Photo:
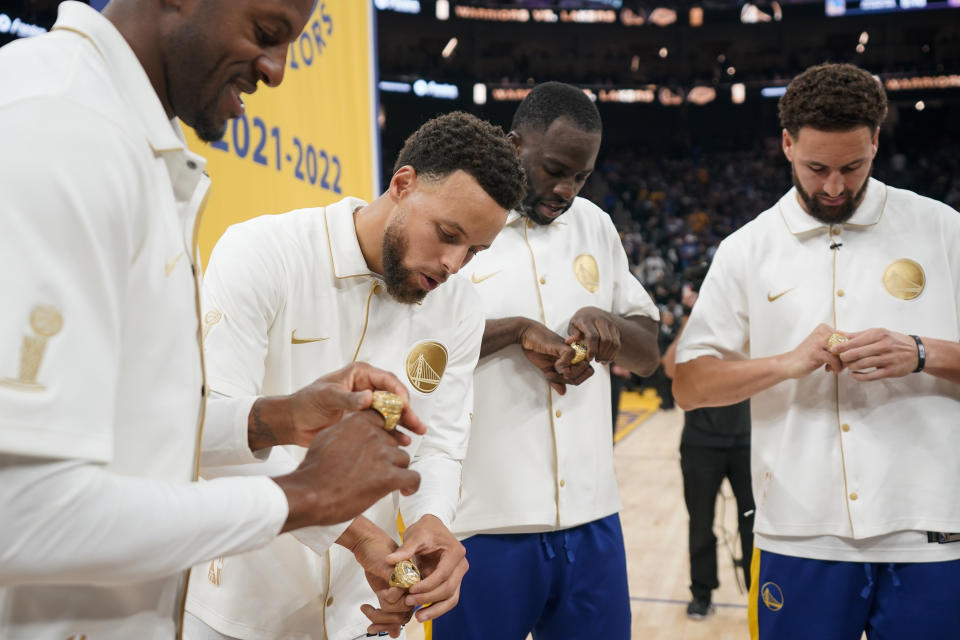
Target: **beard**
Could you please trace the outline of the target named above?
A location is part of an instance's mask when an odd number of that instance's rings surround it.
[[[555,218],[549,218],[541,214],[536,207],[542,200],[535,194],[528,194],[521,203],[520,208],[520,213],[533,222],[539,225],[548,225],[552,223]]]
[[[198,14],[195,19],[182,25],[171,34],[168,44],[168,55],[171,60],[165,79],[175,114],[193,129],[198,137],[205,142],[214,142],[223,138],[227,129],[227,120],[217,116],[217,106],[222,99],[226,86],[203,104],[198,104],[191,102],[204,94],[204,87],[209,85],[211,81],[209,73],[201,78],[194,77],[187,70],[204,65],[203,61],[212,60],[211,52],[204,47],[207,37],[200,25],[215,17],[209,14]],[[205,10],[212,7],[214,3],[202,3],[198,10]]]
[[[227,128],[227,121],[217,122],[212,114],[216,105],[207,105],[198,112],[193,127],[196,134],[200,140],[209,143],[219,141],[225,135]]]
[[[552,217],[546,216],[538,211],[537,205],[544,201],[533,189],[534,181],[529,170],[524,167],[527,187],[528,191],[521,203],[519,207],[520,213],[536,224],[545,226],[550,224],[561,216]],[[565,212],[572,206],[572,202],[562,211]]]
[[[388,293],[399,302],[409,304],[420,303],[428,292],[416,284],[413,275],[413,271],[407,268],[403,263],[408,247],[407,239],[402,233],[400,229],[402,221],[405,216],[400,216],[392,221],[386,228],[382,244],[382,252],[383,274]]]
[[[823,205],[818,198],[807,193],[802,186],[793,165],[791,163],[791,173],[793,183],[810,216],[819,221],[828,224],[838,224],[843,223],[850,219],[863,198],[869,182],[869,177],[872,171],[872,164],[862,185],[855,195],[848,195],[840,205]]]

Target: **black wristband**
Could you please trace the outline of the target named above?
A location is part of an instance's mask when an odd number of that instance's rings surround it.
[[[924,369],[925,363],[925,348],[920,338],[916,335],[909,335],[915,341],[917,346],[918,362],[916,369],[913,372],[915,373],[920,372]]]

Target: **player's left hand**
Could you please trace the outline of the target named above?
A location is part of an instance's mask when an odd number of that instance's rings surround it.
[[[846,369],[850,371],[853,378],[862,381],[869,381],[887,378],[901,377],[914,371],[918,364],[917,344],[910,336],[880,328],[872,328],[859,332],[852,333],[838,332],[849,340],[831,347],[830,351],[838,356]]]
[[[404,601],[409,606],[425,605],[416,614],[417,620],[423,622],[436,618],[453,608],[459,600],[460,584],[468,568],[464,547],[439,519],[431,515],[426,515],[405,530],[403,544],[396,551],[387,556],[386,561],[392,564],[415,557],[423,577],[422,581],[411,587]]]
[[[404,625],[411,619],[414,610],[413,606],[405,604],[404,600],[405,590],[398,587],[390,587],[388,582],[379,576],[366,572],[366,576],[368,583],[374,591],[378,599],[379,609],[367,603],[361,605],[361,611],[372,623],[366,628],[366,633],[371,634],[388,633],[391,638],[399,637]]]
[[[581,342],[587,347],[587,361],[593,359],[600,363],[613,362],[621,348],[621,332],[610,313],[596,307],[588,306],[580,309],[574,314],[568,325],[566,343]],[[563,354],[556,364],[559,371],[568,366],[573,356],[573,352]]]
[[[351,539],[348,547],[364,571],[367,582],[378,598],[379,609],[366,603],[361,606],[361,610],[371,621],[366,633],[386,632],[392,637],[399,637],[403,626],[413,615],[414,607],[404,603],[405,590],[389,586],[389,579],[394,566],[386,560],[387,556],[398,549],[397,545],[389,536],[373,523],[361,521],[362,516],[355,520],[355,525],[367,525],[355,528],[356,535]]]

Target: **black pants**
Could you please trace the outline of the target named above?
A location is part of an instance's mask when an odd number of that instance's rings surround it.
[[[689,516],[689,548],[691,572],[691,591],[695,598],[709,598],[711,591],[719,586],[717,571],[717,539],[713,532],[716,498],[724,477],[729,479],[736,500],[742,552],[745,585],[749,588],[750,574],[749,569],[753,546],[752,534],[754,502],[752,494],[750,467],[750,447],[723,448],[681,445],[681,466],[684,484],[684,496]],[[751,512],[749,516],[744,516],[744,512]]]
[[[652,375],[645,380],[647,384],[656,390],[661,399],[660,409],[673,409],[675,406],[675,401],[672,392],[672,379],[666,376],[662,365],[659,365]]]

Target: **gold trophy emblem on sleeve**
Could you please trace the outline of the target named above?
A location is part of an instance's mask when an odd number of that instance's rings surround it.
[[[30,325],[36,335],[28,335],[23,337],[18,378],[6,378],[0,382],[4,386],[26,391],[42,391],[47,387],[37,382],[37,375],[41,364],[48,339],[57,334],[61,330],[63,323],[62,315],[55,307],[47,305],[37,305],[30,314]]]
[[[223,316],[222,312],[218,310],[211,310],[205,313],[203,320],[202,339],[205,340],[213,327],[220,322]]]

